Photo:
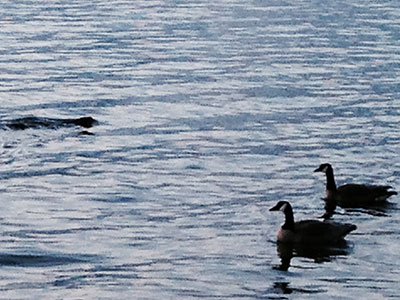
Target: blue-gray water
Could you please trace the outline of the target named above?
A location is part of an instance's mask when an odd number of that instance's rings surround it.
[[[275,238],[284,216],[267,210],[279,200],[290,200],[297,219],[319,217],[323,212],[324,176],[312,173],[323,161],[333,163],[338,184],[349,182],[388,184],[400,191],[400,4],[396,1],[286,1],[260,0],[205,1],[102,0],[38,1],[1,1],[0,8],[0,122],[27,116],[62,118],[93,116],[100,123],[88,130],[95,135],[79,135],[80,128],[0,130],[0,299],[292,299],[400,299],[400,215],[397,195],[389,199],[393,204],[380,211],[346,211],[339,208],[335,220],[356,223],[359,229],[347,237],[347,248],[312,256],[300,253],[292,259],[288,272],[273,269],[280,264]]]

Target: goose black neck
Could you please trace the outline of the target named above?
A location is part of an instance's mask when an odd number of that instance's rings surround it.
[[[336,185],[335,183],[333,170],[332,168],[328,168],[328,170],[326,172],[326,176],[327,180],[326,187],[327,190],[336,191]]]
[[[293,212],[291,206],[288,206],[285,210],[284,212],[285,216],[285,222],[282,226],[283,229],[290,230],[294,231],[294,221]]]

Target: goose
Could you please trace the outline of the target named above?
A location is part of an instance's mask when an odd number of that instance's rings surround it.
[[[357,228],[356,225],[351,224],[326,221],[312,220],[304,220],[295,222],[294,220],[292,208],[289,202],[285,201],[279,201],[275,206],[270,209],[270,211],[282,211],[285,216],[285,222],[280,228],[277,235],[278,242],[284,243],[305,244],[314,245],[312,244],[320,245],[335,244],[343,241],[346,235]]]
[[[325,201],[325,213],[324,217],[328,218],[333,214],[336,207],[338,205],[343,208],[354,208],[370,206],[385,203],[386,199],[393,195],[397,195],[397,191],[389,191],[393,187],[386,185],[375,185],[353,184],[347,184],[337,187],[335,182],[333,168],[329,163],[323,163],[313,172],[322,172],[326,174],[327,181],[326,184],[326,196],[323,200]]]

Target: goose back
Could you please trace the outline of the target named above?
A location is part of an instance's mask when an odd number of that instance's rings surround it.
[[[332,222],[324,222],[317,220],[303,220],[294,223],[294,231],[287,230],[280,228],[278,235],[278,241],[287,243],[291,242],[296,243],[325,244],[333,244],[342,241],[346,235],[357,228],[355,225],[351,224]]]
[[[389,191],[391,186],[368,185],[356,184],[347,184],[338,187],[336,193],[333,194],[339,206],[344,208],[351,207],[359,207],[365,205],[370,205],[379,204],[385,202],[390,196],[398,194],[394,191]]]

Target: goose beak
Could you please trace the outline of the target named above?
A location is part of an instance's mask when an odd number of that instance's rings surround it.
[[[269,211],[279,211],[280,207],[277,206],[279,205],[275,205],[275,206],[269,209]]]
[[[315,168],[314,172],[322,172],[322,169],[320,167],[316,169]]]

